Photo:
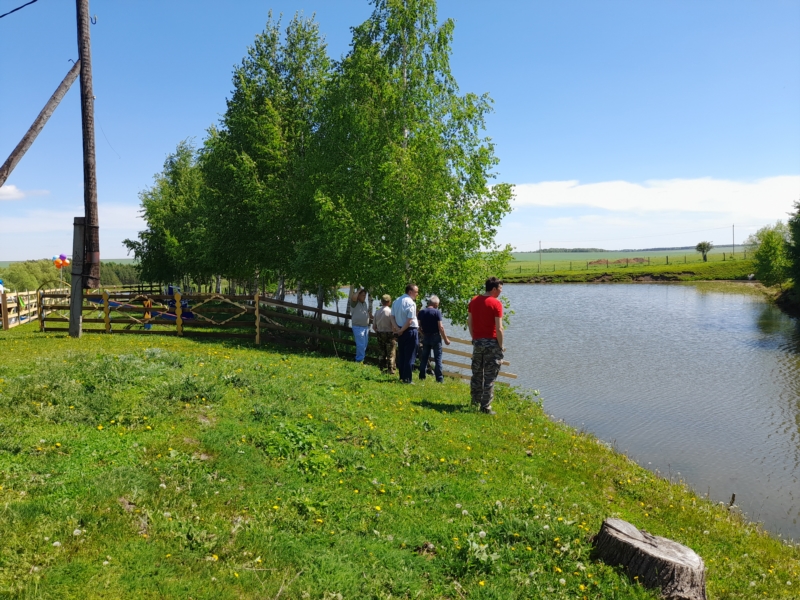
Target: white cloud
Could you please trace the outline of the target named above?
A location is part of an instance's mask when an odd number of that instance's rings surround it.
[[[707,178],[693,179],[652,180],[641,183],[614,181],[585,184],[575,181],[554,181],[516,185],[515,208],[527,206],[552,207],[589,207],[611,211],[641,212],[669,212],[734,214],[740,218],[762,218],[767,221],[784,218],[794,201],[800,199],[800,176],[780,176],[745,182]]]
[[[72,210],[53,210],[37,209],[27,210],[16,216],[4,216],[0,221],[0,234],[40,233],[51,232],[72,232],[73,222],[74,217],[83,213],[83,207]],[[101,240],[103,230],[123,230],[130,231],[133,238],[138,231],[145,229],[144,222],[139,214],[140,209],[139,205],[105,204],[99,204],[99,218],[101,230]]]
[[[3,185],[0,189],[0,201],[9,200],[20,200],[28,197],[46,195],[50,193],[46,190],[34,190],[24,191],[14,185]]]
[[[719,245],[730,243],[733,232],[730,225],[735,224],[736,244],[740,243],[757,228],[780,219],[785,221],[795,202],[800,199],[800,176],[778,176],[746,182],[707,178],[693,179],[652,180],[642,183],[614,181],[585,184],[575,181],[554,181],[517,185],[513,211],[505,220],[499,232],[498,242],[509,243],[520,251],[535,250],[540,239],[543,247],[600,247],[609,249],[690,246],[705,238]]]

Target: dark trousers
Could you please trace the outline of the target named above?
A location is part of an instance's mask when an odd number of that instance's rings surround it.
[[[490,410],[494,395],[494,383],[499,373],[504,355],[496,339],[475,339],[473,343],[471,390],[472,404],[478,404],[483,410]]]
[[[419,379],[425,379],[429,360],[432,354],[434,361],[434,374],[438,382],[443,381],[442,364],[442,339],[439,333],[433,334],[424,334],[422,341],[422,353],[420,361]]]
[[[413,368],[416,358],[418,342],[418,328],[408,328],[398,339],[398,357],[397,364],[400,380],[406,382],[411,382],[412,378]]]

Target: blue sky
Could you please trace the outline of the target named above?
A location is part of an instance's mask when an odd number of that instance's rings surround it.
[[[496,104],[487,126],[500,159],[499,180],[518,184],[514,209],[502,226],[497,240],[524,250],[553,246],[622,248],[687,245],[706,239],[726,244],[732,222],[742,236],[787,214],[800,191],[800,1],[589,1],[567,0],[536,2],[441,0],[438,14],[456,19],[452,68],[463,92],[489,92]],[[268,10],[290,16],[297,10],[316,15],[334,58],[347,51],[351,27],[363,21],[372,9],[365,0],[235,1],[224,3],[201,0],[91,0],[91,12],[99,17],[92,34],[102,255],[106,258],[126,256],[120,241],[143,228],[137,217],[138,195],[180,140],[193,137],[199,142],[224,109],[233,68],[266,21]],[[76,84],[0,192],[0,261],[51,256],[71,249],[71,217],[82,214],[80,114]],[[74,2],[42,0],[0,20],[0,161],[8,156],[77,56]],[[0,0],[0,14],[22,4],[25,0]]]

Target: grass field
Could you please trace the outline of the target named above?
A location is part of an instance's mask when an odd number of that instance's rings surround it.
[[[685,265],[702,263],[702,255],[692,250],[632,251],[584,252],[544,252],[540,255],[534,252],[512,253],[513,260],[509,266],[509,273],[526,274],[559,271],[592,271],[633,267],[642,265],[641,260],[647,266]],[[708,255],[708,262],[731,261],[731,246],[721,246],[713,249]],[[743,248],[737,246],[733,259],[747,259],[747,253]]]
[[[0,594],[9,598],[505,598],[656,599],[618,570],[592,560],[590,539],[606,516],[618,516],[652,532],[691,546],[707,561],[709,598],[797,598],[800,550],[769,536],[725,507],[711,504],[682,486],[660,479],[590,436],[549,420],[534,395],[521,397],[505,386],[498,390],[495,418],[468,409],[468,387],[457,382],[402,385],[373,368],[308,354],[165,337],[87,335],[77,341],[24,326],[0,334]]]
[[[549,270],[539,269],[538,263],[512,262],[504,274],[504,280],[510,282],[552,283],[605,281],[610,282],[655,281],[682,281],[746,279],[754,270],[752,259],[683,263],[630,265],[590,266],[587,270],[585,260],[579,267],[573,264],[573,270],[559,263],[551,263]]]

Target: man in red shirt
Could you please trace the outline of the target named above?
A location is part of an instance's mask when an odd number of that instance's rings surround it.
[[[496,414],[491,407],[494,394],[494,382],[498,375],[504,356],[504,345],[502,320],[504,307],[497,297],[502,293],[503,282],[496,277],[491,277],[485,281],[485,293],[474,297],[469,303],[468,326],[473,345],[471,391],[472,403],[480,406],[481,412],[492,415]]]

